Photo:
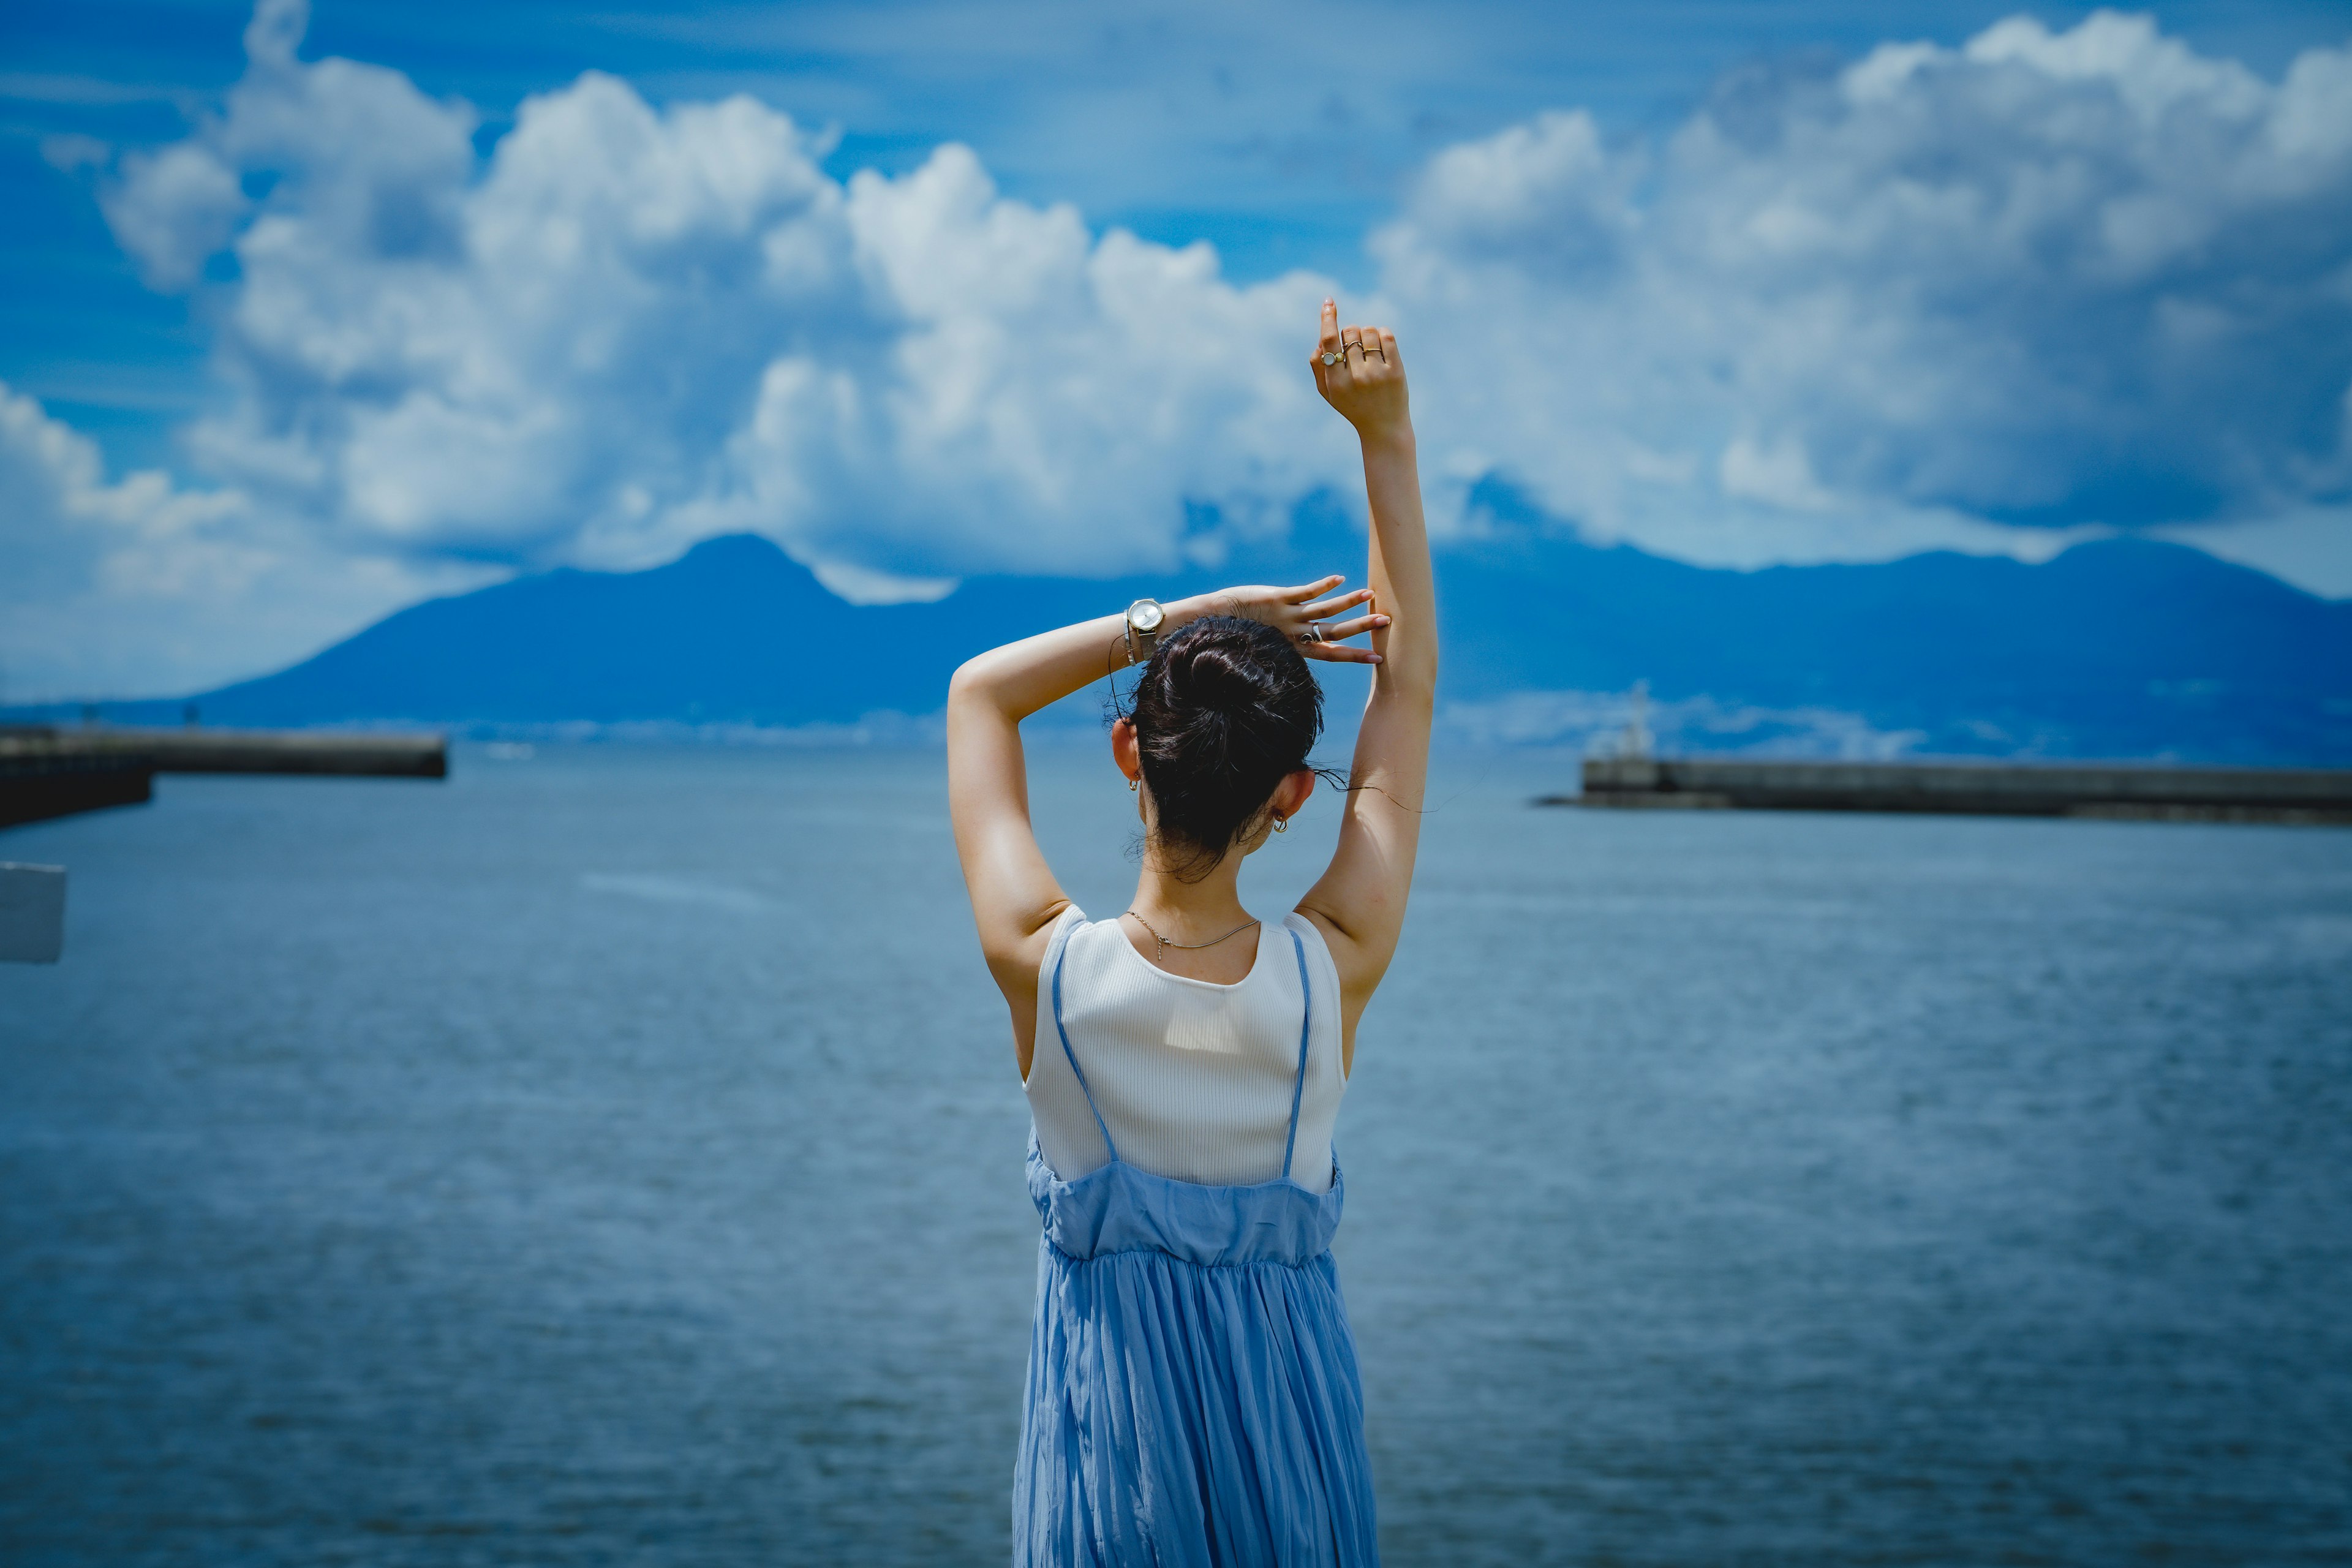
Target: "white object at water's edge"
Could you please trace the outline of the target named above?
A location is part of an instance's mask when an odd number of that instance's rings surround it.
[[[0,862],[0,962],[54,963],[61,957],[67,873],[65,868]]]

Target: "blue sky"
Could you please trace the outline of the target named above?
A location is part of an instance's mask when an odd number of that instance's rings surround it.
[[[767,531],[853,595],[892,595],[986,569],[1119,570],[1217,553],[1347,475],[1344,445],[1299,397],[1291,339],[1323,290],[1391,316],[1412,333],[1435,511],[1454,532],[1490,526],[1465,501],[1480,479],[1507,479],[1566,526],[1712,563],[1879,558],[1939,545],[2028,556],[2118,528],[2182,536],[2335,595],[2352,593],[2347,484],[2352,257],[2352,6],[2193,4],[2102,17],[2073,7],[1685,3],[1571,6],[687,5],[594,11],[555,4],[280,5],[248,39],[247,5],[146,3],[10,8],[0,23],[0,494],[20,498],[0,533],[0,654],[16,694],[169,689],[271,666],[418,595],[547,564],[643,565],[714,531]]]

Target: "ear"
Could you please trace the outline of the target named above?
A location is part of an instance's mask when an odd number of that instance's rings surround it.
[[[1286,774],[1276,787],[1269,803],[1276,818],[1287,818],[1302,809],[1314,789],[1318,776],[1311,770],[1300,769]]]
[[[1140,779],[1140,768],[1138,738],[1133,722],[1125,717],[1115,721],[1111,731],[1111,750],[1115,763],[1124,777],[1131,782]]]

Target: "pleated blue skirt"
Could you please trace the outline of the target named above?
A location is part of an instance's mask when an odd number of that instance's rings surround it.
[[[1375,1564],[1379,1558],[1357,1363],[1329,1246],[1344,1202],[1339,1180],[1319,1195],[1287,1179],[1251,1186],[1210,1186],[1156,1176],[1116,1160],[1068,1184],[1055,1175],[1032,1141],[1028,1181],[1044,1226],[1022,1441],[1013,1489],[1013,1562],[1018,1564],[1256,1568],[1260,1565]]]

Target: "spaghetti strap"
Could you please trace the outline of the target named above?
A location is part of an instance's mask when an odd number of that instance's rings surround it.
[[[1110,1162],[1118,1163],[1119,1156],[1092,1094],[1085,1074],[1076,1060],[1063,1021],[1062,993],[1063,966],[1066,959],[1068,936],[1066,930],[1057,952],[1051,988],[1054,1018],[1063,1048],[1102,1137]],[[1294,1137],[1297,1110],[1295,1092],[1292,1121]],[[1286,1152],[1285,1172],[1287,1175],[1288,1159]]]
[[[1302,1020],[1298,1058],[1282,1173],[1283,1180],[1290,1179],[1293,1154],[1300,1110],[1312,1019],[1311,983],[1304,952],[1303,941],[1298,932],[1285,926],[1293,940],[1302,990]]]

